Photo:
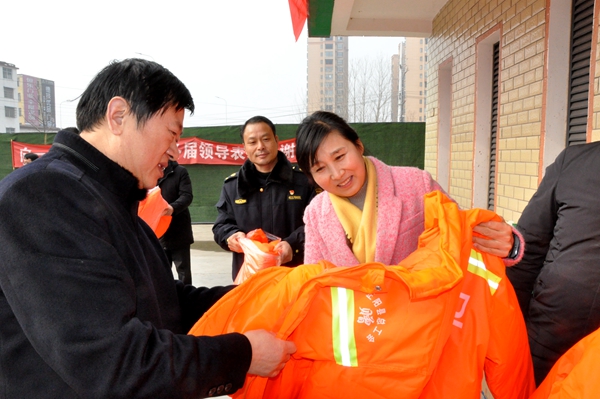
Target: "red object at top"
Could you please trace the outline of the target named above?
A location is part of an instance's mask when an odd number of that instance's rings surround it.
[[[288,0],[289,4],[292,22],[294,34],[297,42],[305,23],[307,19],[308,11],[307,0]]]

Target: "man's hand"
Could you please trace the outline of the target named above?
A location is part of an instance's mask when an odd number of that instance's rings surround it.
[[[252,347],[252,359],[248,374],[257,375],[263,377],[276,377],[290,358],[292,354],[296,352],[296,347],[294,343],[290,341],[284,341],[276,338],[274,333],[263,330],[252,330],[244,334],[250,342]]]
[[[167,208],[164,209],[161,215],[162,216],[171,216],[173,213],[173,207],[170,205],[168,205]]]
[[[242,238],[246,236],[246,234],[240,231],[238,231],[227,238],[227,240],[228,248],[233,252],[242,253],[243,251],[239,243],[239,238]]]
[[[284,264],[292,260],[293,256],[293,251],[289,243],[285,241],[281,240],[275,247],[274,250],[279,253],[281,261],[281,264]]]
[[[514,239],[511,226],[505,222],[490,221],[486,222],[483,222],[473,228],[473,232],[486,237],[479,237],[473,236],[473,247],[476,249],[486,253],[504,258],[508,256],[514,244]]]

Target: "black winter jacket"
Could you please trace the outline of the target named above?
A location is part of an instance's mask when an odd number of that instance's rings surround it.
[[[185,334],[195,321],[230,288],[196,288],[175,282],[163,250],[151,229],[137,215],[138,201],[146,195],[132,174],[109,159],[76,134],[61,130],[48,154],[5,177],[0,183],[0,399],[44,398],[154,398],[194,398],[208,396],[210,390],[229,393],[241,388],[251,360],[251,345],[241,333],[213,337],[194,337]]]
[[[163,197],[173,208],[172,219],[168,229],[160,239],[163,248],[171,250],[189,247],[194,241],[190,213],[188,208],[192,202],[193,198],[192,185],[187,169],[179,164],[175,161],[170,161],[164,172],[164,177],[158,180],[158,184],[161,189],[161,193]]]
[[[515,266],[507,268],[506,272],[516,291],[527,325],[538,384],[557,358],[583,337],[600,327],[600,143],[567,147],[547,169],[539,188],[523,211],[517,227],[524,237],[526,245],[523,259]],[[548,359],[543,366],[535,357]]]
[[[214,239],[224,249],[228,250],[227,238],[238,231],[247,233],[255,229],[261,228],[265,231],[281,238],[289,243],[293,251],[293,259],[284,266],[295,266],[303,264],[304,252],[304,227],[303,216],[304,210],[310,201],[315,195],[315,188],[298,167],[293,167],[284,154],[279,150],[278,160],[265,185],[261,186],[258,179],[256,168],[253,163],[247,159],[238,172],[225,179],[220,198],[217,204],[218,215],[213,227]],[[235,280],[244,259],[244,255],[240,253],[233,253],[232,266],[232,276]]]

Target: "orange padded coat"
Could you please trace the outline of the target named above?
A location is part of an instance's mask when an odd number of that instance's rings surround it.
[[[600,393],[600,380],[598,377],[598,371],[600,367],[600,328],[581,340],[566,352],[555,364],[542,383],[531,397],[531,399],[595,399],[599,397]]]
[[[396,266],[372,263],[351,267],[338,267],[325,261],[292,269],[277,267],[261,271],[226,295],[203,316],[189,333],[196,335],[212,335],[263,328],[275,332],[278,338],[294,341],[298,350],[277,377],[271,379],[248,375],[244,387],[233,396],[241,398],[458,398],[479,398],[484,366],[496,399],[528,398],[534,387],[525,327],[513,291],[504,275],[504,266],[501,259],[480,254],[471,250],[472,225],[499,217],[489,211],[461,211],[440,192],[426,195],[425,232],[420,236],[418,249]]]

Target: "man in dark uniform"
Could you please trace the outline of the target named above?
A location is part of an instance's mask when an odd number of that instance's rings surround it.
[[[303,216],[304,210],[315,194],[315,189],[298,167],[293,167],[284,154],[278,150],[278,140],[275,127],[269,119],[263,116],[256,116],[245,122],[240,133],[248,158],[237,173],[226,178],[217,207],[218,215],[213,228],[215,242],[225,249],[233,252],[232,267],[232,276],[234,281],[243,263],[244,256],[238,240],[252,230],[260,228],[283,239],[276,248],[281,254],[283,266],[296,266],[303,263],[304,243],[304,229]]]

